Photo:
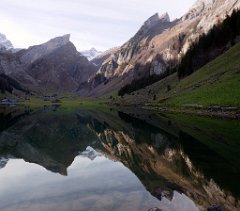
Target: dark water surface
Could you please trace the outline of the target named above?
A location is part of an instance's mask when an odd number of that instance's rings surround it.
[[[212,205],[217,205],[231,211],[240,210],[240,121],[219,120],[181,115],[170,115],[166,116],[144,112],[125,113],[114,111],[78,110],[47,110],[39,109],[34,111],[26,109],[8,108],[1,108],[0,117],[0,211],[51,211],[100,210],[145,211],[157,207],[163,211],[181,210],[186,211],[205,210]]]

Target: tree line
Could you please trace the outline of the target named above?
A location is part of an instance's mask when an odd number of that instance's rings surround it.
[[[168,71],[167,71],[160,75],[154,75],[156,74],[147,77],[143,77],[139,79],[134,79],[131,83],[124,86],[118,91],[118,95],[120,96],[124,96],[126,94],[130,94],[130,93],[143,88],[148,86],[168,76],[169,75]]]
[[[206,34],[201,35],[197,42],[192,43],[189,49],[186,54],[182,57],[181,62],[176,66],[179,79],[183,78],[191,74],[206,64],[220,55],[225,51],[236,43],[236,39],[240,34],[240,11],[234,10],[231,16],[227,15],[224,21],[213,26],[211,30]]]

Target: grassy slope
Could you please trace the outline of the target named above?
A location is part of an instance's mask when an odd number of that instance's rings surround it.
[[[176,87],[177,94],[173,98],[166,101],[167,104],[174,105],[194,104],[209,105],[237,106],[240,106],[240,43],[234,47],[215,60],[211,62],[190,76],[180,82]]]
[[[193,105],[197,104],[198,105],[210,106],[214,105],[229,106],[236,106],[240,107],[240,44],[237,44],[222,55],[183,80],[179,81],[176,74],[174,74],[144,89],[137,91],[130,95],[126,95],[124,98],[119,100],[119,103],[125,104],[134,104],[145,103],[156,106],[168,106],[175,107],[173,106]],[[172,88],[169,92],[167,89],[168,85]],[[154,94],[157,96],[155,102],[153,99]]]

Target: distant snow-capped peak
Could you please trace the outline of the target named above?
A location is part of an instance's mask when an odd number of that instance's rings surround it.
[[[87,50],[80,52],[83,56],[87,57],[90,62],[92,60],[100,54],[103,52],[98,51],[94,48],[89,49],[91,50]]]
[[[0,50],[8,50],[13,49],[13,46],[11,42],[7,39],[5,35],[0,33]]]

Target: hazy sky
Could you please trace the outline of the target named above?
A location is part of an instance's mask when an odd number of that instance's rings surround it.
[[[144,21],[156,12],[160,13],[168,12],[172,20],[181,17],[196,0],[0,0],[0,32],[5,34],[15,47],[20,48],[25,48],[29,46],[42,43],[54,37],[66,34],[71,34],[71,40],[79,50],[88,49],[92,47],[102,50],[121,45],[135,34]]]

